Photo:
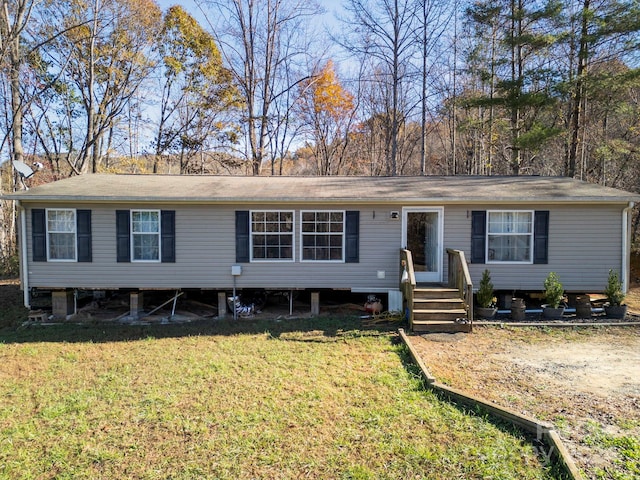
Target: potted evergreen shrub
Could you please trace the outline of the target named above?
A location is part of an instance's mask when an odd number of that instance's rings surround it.
[[[494,287],[491,281],[490,273],[488,269],[485,269],[482,276],[476,296],[478,306],[475,311],[478,317],[488,319],[494,318],[497,312],[496,301],[494,294]]]
[[[618,319],[622,319],[626,316],[627,306],[622,304],[626,296],[622,289],[622,284],[616,271],[610,269],[608,279],[607,285],[604,292],[607,298],[608,303],[604,306],[607,317]]]
[[[550,272],[544,282],[544,295],[546,304],[542,305],[543,309],[543,317],[549,319],[556,319],[561,318],[564,313],[565,306],[560,304],[562,303],[564,296],[564,291],[563,286],[559,279],[558,275],[554,272]]]

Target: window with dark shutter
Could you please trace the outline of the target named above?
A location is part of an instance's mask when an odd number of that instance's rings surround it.
[[[523,263],[548,264],[549,211],[472,211],[471,263]],[[485,258],[487,246],[488,241],[489,259]],[[487,231],[487,215],[489,215],[489,228]]]
[[[548,264],[548,245],[549,223],[549,211],[535,211],[534,218],[534,264]]]
[[[47,261],[46,242],[46,214],[45,209],[32,209],[31,213],[32,225],[32,249],[33,261]]]
[[[116,230],[117,252],[117,262],[131,262],[130,253],[130,214],[129,210],[116,210]]]
[[[161,262],[166,263],[175,263],[176,259],[175,250],[175,211],[167,211],[163,210],[161,213]]]
[[[57,209],[32,209],[32,248],[34,261],[69,261],[92,262],[92,239],[91,210]]]
[[[246,263],[250,261],[250,238],[249,211],[236,211],[236,223],[235,227],[236,233],[236,262],[241,263]]]
[[[91,214],[91,210],[76,210],[77,232],[77,262],[92,262],[92,233]]]
[[[482,264],[486,262],[485,256],[486,248],[486,211],[471,211],[471,263],[478,263]]]
[[[117,262],[154,262],[174,263],[176,259],[175,224],[175,210],[116,210]],[[134,248],[133,260],[131,253],[132,244]]]
[[[345,211],[345,263],[359,263],[359,211]]]

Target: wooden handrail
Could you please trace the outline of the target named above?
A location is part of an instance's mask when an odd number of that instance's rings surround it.
[[[413,307],[414,295],[414,291],[416,287],[416,283],[415,274],[411,252],[406,249],[400,249],[400,291],[402,292],[404,300],[403,305],[408,313],[408,321],[411,328],[412,328],[414,319]]]
[[[469,322],[473,323],[473,286],[468,268],[464,251],[447,248],[448,260],[448,284],[450,288],[456,288],[459,290],[461,297],[464,301],[467,312]]]

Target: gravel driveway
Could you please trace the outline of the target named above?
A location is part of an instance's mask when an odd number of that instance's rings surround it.
[[[609,327],[568,329],[501,328],[497,326],[475,327],[472,334],[430,334],[410,338],[430,371],[439,381],[533,417],[551,422],[555,425],[577,464],[588,478],[637,478],[640,473],[640,324],[636,327]]]

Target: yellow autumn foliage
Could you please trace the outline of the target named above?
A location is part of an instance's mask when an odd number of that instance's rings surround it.
[[[332,60],[329,60],[325,66],[320,71],[310,82],[310,90],[313,109],[316,114],[325,113],[335,119],[341,118],[353,110],[353,96],[341,86],[337,78]]]

